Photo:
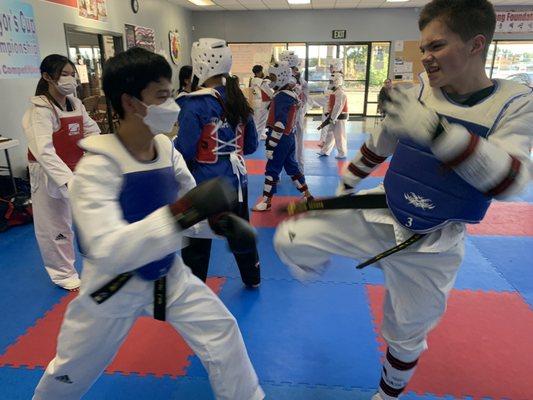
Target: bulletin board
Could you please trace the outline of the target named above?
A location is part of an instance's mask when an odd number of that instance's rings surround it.
[[[402,45],[395,44],[395,48],[393,62],[392,76],[393,80],[401,80],[415,82],[419,82],[418,75],[424,71],[421,61],[421,54],[418,41],[403,41]]]
[[[257,64],[262,65],[266,72],[271,61],[274,44],[270,43],[242,44],[230,44],[229,44],[232,54],[232,64],[231,73],[239,77],[241,88],[248,86],[249,80],[252,76],[252,67]]]
[[[250,73],[254,65],[259,64],[265,67],[269,65],[271,60],[273,45],[271,44],[229,44],[232,54],[233,63],[232,66],[232,72],[235,74],[239,74]]]

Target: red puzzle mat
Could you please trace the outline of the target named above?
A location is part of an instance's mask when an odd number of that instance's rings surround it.
[[[125,374],[135,373],[140,375],[151,374],[158,376],[168,375],[173,377],[185,375],[189,363],[189,359],[194,353],[176,331],[167,323],[155,320],[149,317],[141,317],[136,322],[114,360],[106,370],[107,374],[118,372]],[[45,368],[55,354],[57,339],[64,313],[69,302],[77,295],[70,294],[66,296],[43,317],[0,356],[0,366],[10,365],[16,367],[26,366],[31,369],[38,367]],[[208,285],[215,293],[219,293],[225,282],[225,278],[209,278]]]
[[[260,212],[254,211],[250,211],[250,221],[254,227],[275,227],[284,219],[288,218],[288,215],[284,211],[290,202],[300,201],[303,197],[299,196],[274,196],[272,199],[272,209],[269,211]],[[263,197],[257,197],[255,204],[257,204]]]
[[[482,223],[478,224],[467,225],[468,233],[478,235],[493,235],[516,236],[533,236],[533,204],[522,202],[501,202],[493,201]]]
[[[248,175],[263,175],[265,174],[266,164],[266,160],[265,160],[246,159],[245,162],[247,170]]]
[[[422,355],[416,372],[407,390],[422,394],[429,393],[438,396],[450,395],[456,397],[471,396],[475,399],[487,398],[521,400],[533,399],[533,381],[530,376],[533,369],[533,312],[523,300],[518,293],[453,290],[448,303],[448,309],[441,322],[428,337],[429,350]],[[382,286],[367,285],[367,290],[376,327],[381,325],[382,317],[382,306],[385,290]],[[379,337],[382,352],[386,349],[383,339]]]

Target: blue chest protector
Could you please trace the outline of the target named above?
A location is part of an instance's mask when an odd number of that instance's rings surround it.
[[[446,167],[432,153],[429,149],[411,141],[402,139],[398,143],[384,180],[384,184],[389,207],[394,217],[400,224],[417,233],[427,233],[437,229],[452,221],[459,221],[469,223],[479,223],[483,218],[491,202],[491,197],[487,196],[465,181],[451,169]],[[462,125],[472,134],[487,138],[500,120],[510,103],[517,98],[523,95],[524,91],[521,85],[515,85],[499,80],[495,81],[496,87],[492,95],[472,107],[468,107],[453,103],[438,89],[429,88],[425,74],[422,78],[423,85],[419,97],[428,107],[432,108],[451,123]]]
[[[172,162],[172,154],[173,148],[171,142],[163,135],[155,136],[155,141],[158,158],[152,162],[142,163],[133,158],[114,135],[103,135],[87,138],[84,142],[84,147],[91,152],[105,155],[117,163],[123,173],[123,181],[118,200],[122,210],[124,219],[129,223],[134,223],[141,220],[154,211],[177,200],[179,187]],[[166,275],[173,264],[175,257],[175,253],[171,253],[160,259],[140,267],[134,272],[145,280],[155,280]]]
[[[159,208],[172,203],[176,201],[178,196],[178,187],[172,166],[163,168],[137,172],[125,173],[123,186],[120,194],[119,201],[123,211],[124,219],[130,223],[133,223],[141,220]],[[155,280],[165,275],[173,264],[175,257],[175,253],[172,253],[159,260],[152,262],[138,269],[136,273],[146,280]]]
[[[257,149],[258,143],[257,133],[251,114],[247,122],[233,127],[225,120],[223,107],[226,97],[226,90],[223,85],[214,89],[203,89],[186,95],[186,101],[180,100],[181,111],[178,118],[179,132],[174,144],[176,148],[184,157],[194,178],[198,184],[209,179],[220,176],[226,176],[233,184],[236,189],[247,185],[247,175],[242,155],[251,154]]]

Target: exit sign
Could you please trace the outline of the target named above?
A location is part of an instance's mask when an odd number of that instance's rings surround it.
[[[346,39],[346,30],[333,30],[332,33],[332,38],[335,39]]]

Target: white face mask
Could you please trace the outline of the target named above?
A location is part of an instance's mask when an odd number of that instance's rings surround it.
[[[77,82],[75,77],[71,76],[61,76],[56,84],[57,89],[61,94],[65,96],[68,95],[75,93],[77,86]]]
[[[147,105],[143,103],[147,108],[147,114],[143,117],[139,115],[143,121],[149,128],[152,134],[155,135],[162,133],[169,133],[172,129],[177,120],[180,109],[173,98],[168,98],[165,102],[159,105]]]

